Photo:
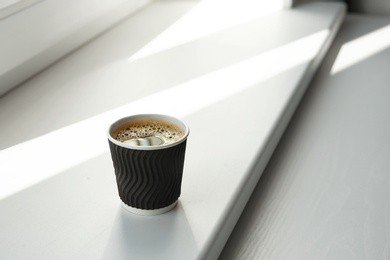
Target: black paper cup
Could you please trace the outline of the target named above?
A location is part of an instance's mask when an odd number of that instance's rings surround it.
[[[156,215],[164,213],[174,208],[181,193],[181,186],[185,155],[186,143],[189,132],[189,128],[180,120],[170,116],[155,114],[141,114],[123,118],[113,123],[109,128],[107,132],[108,140],[115,173],[119,196],[123,203],[123,207],[130,212],[141,215]],[[118,134],[123,129],[129,129],[129,125],[134,124],[148,123],[152,128],[156,121],[165,123],[168,125],[181,131],[181,134],[172,141],[165,140],[159,136],[130,137],[125,141],[117,139]]]

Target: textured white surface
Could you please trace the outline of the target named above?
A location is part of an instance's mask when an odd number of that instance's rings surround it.
[[[282,11],[249,20],[159,52],[132,61],[131,56],[148,43],[161,39],[157,35],[181,21],[203,2],[182,1],[164,1],[154,3],[128,20],[2,98],[0,104],[1,131],[0,172],[2,199],[0,203],[0,259],[188,259],[205,258],[214,259],[218,256],[253,189],[329,43],[337,30],[344,13],[344,6],[339,4],[312,4],[296,10]],[[122,209],[116,191],[114,175],[105,133],[108,124],[120,117],[135,113],[165,113],[181,118],[190,126],[191,134],[188,140],[182,192],[178,205],[168,213],[152,217],[142,217],[130,214]]]
[[[330,259],[334,260],[357,259],[390,259],[390,142],[389,103],[390,91],[390,43],[385,48],[382,43],[387,41],[376,42],[380,33],[385,41],[388,36],[387,29],[390,24],[390,18],[378,18],[367,16],[348,15],[336,39],[307,92],[268,165],[221,255],[220,259],[274,259],[279,260]],[[356,51],[352,61],[342,61],[350,65],[337,73],[332,73],[335,64],[348,57],[344,53],[354,49],[357,44],[363,51]],[[356,59],[361,54],[365,59]]]

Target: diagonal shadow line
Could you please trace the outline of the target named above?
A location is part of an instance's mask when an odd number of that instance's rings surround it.
[[[361,38],[386,28],[390,25],[387,19],[384,19],[380,17],[371,17],[371,22],[367,23],[362,23],[360,20],[361,16],[359,15],[349,14],[345,19],[343,23],[337,36],[337,40],[334,41],[327,55],[327,62],[322,64],[320,70],[319,68],[318,73],[330,75],[333,68],[342,48],[346,44],[357,41]],[[361,62],[365,62],[362,59]],[[354,64],[358,65],[359,63]]]
[[[312,59],[318,51],[316,47],[309,51],[309,46],[316,46],[327,36],[328,31],[322,31],[272,51],[220,71],[186,83],[145,98],[132,102],[127,105],[80,122],[9,148],[0,152],[0,157],[5,163],[0,166],[4,169],[3,176],[4,180],[1,197],[5,197],[29,185],[39,182],[64,170],[96,156],[107,150],[107,145],[102,131],[112,119],[128,115],[129,111],[133,113],[161,113],[170,114],[180,117],[190,114],[221,101],[258,84],[274,77]],[[289,56],[291,60],[282,64],[275,63],[273,68],[270,64],[274,61]],[[15,162],[19,157],[25,158],[23,165]],[[25,176],[25,173],[32,171],[40,174]],[[299,54],[302,47],[307,51],[305,55]],[[150,104],[155,105],[154,109]],[[258,73],[259,69],[263,73]],[[178,112],[177,107],[181,108]],[[208,95],[204,95],[208,91]]]
[[[307,47],[317,45],[326,34],[325,30],[321,31],[291,43],[291,39],[298,36],[290,35],[280,40],[289,42],[286,45],[260,55],[252,57],[243,63],[234,64],[219,70],[216,74],[211,73],[168,90],[148,97],[118,108],[113,111],[106,111],[102,115],[89,118],[76,124],[68,126],[58,130],[13,147],[4,151],[3,159],[8,158],[8,164],[4,165],[5,169],[9,166],[9,170],[13,170],[16,174],[11,174],[14,179],[20,178],[22,186],[30,181],[22,177],[25,165],[17,165],[16,171],[10,164],[18,157],[17,153],[22,152],[30,161],[29,167],[42,174],[34,177],[32,183],[62,171],[63,167],[67,168],[100,154],[106,147],[106,143],[94,142],[87,146],[84,140],[77,141],[85,133],[89,129],[88,124],[95,129],[102,129],[114,117],[124,116],[122,114],[145,112],[145,107],[152,103],[161,104],[162,110],[158,107],[158,111],[167,113],[176,114],[177,107],[184,107],[186,111],[180,111],[179,116],[190,113],[226,98],[239,92],[257,82],[266,80],[300,63],[306,58],[310,60],[313,57],[303,57],[307,54],[315,56],[315,49],[311,54]],[[194,107],[188,107],[184,104],[174,102],[160,103],[173,99],[183,102],[190,100],[201,101],[200,105],[193,102]],[[98,140],[105,134],[98,131],[93,131],[95,136],[88,139]],[[275,63],[269,62],[288,57],[293,58],[281,63]],[[211,87],[215,87],[213,95],[204,95]],[[302,42],[305,47],[305,55],[301,56]],[[182,99],[172,94],[179,93],[186,98]],[[276,67],[264,74],[269,68],[272,63]],[[41,153],[37,153],[36,147],[41,147]],[[313,30],[312,26],[308,31],[304,31],[304,35]],[[46,166],[41,161],[50,161]],[[58,155],[49,151],[59,151]],[[30,153],[36,156],[26,156]],[[292,21],[296,17],[290,16]],[[205,97],[209,98],[204,102]],[[246,66],[250,66],[249,71]],[[258,73],[259,69],[263,73]],[[224,88],[229,85],[229,89]],[[161,98],[161,94],[166,98]]]
[[[360,37],[355,40],[344,43],[341,47],[339,51],[336,59],[332,67],[331,75],[335,75],[345,70],[358,65],[366,63],[373,57],[381,52],[386,51],[390,46],[390,38],[388,37],[390,34],[390,26],[386,26],[373,32]]]
[[[257,33],[272,34],[271,29],[276,32],[287,23],[280,23],[280,15],[286,16],[285,12],[264,17],[242,24],[221,31],[148,57],[131,62],[126,61],[130,52],[125,46],[131,37],[107,47],[103,46],[105,43],[104,39],[113,35],[109,34],[101,36],[102,41],[92,42],[88,49],[80,50],[78,58],[70,57],[50,71],[51,75],[37,78],[9,98],[8,109],[19,115],[12,124],[3,127],[4,134],[11,133],[18,139],[2,139],[2,149],[64,127],[73,123],[136,100],[167,88],[223,68],[274,48],[311,34],[322,28],[310,27],[297,33],[279,35],[272,41],[263,41],[261,37],[252,37]],[[48,128],[26,132],[14,126],[25,124],[32,124],[43,119],[51,122]],[[293,27],[301,25],[297,17],[304,15],[300,12],[288,11],[289,24]],[[102,98],[98,93],[107,89],[108,84],[111,88],[112,93],[123,93],[101,103]],[[29,115],[30,111],[24,107],[40,107],[38,115]],[[81,103],[89,109],[77,110],[73,103]],[[120,36],[125,33],[126,26],[112,33]],[[98,56],[93,54],[105,47],[105,52]],[[59,120],[52,114],[63,114],[63,119]],[[132,91],[128,90],[131,85],[141,86]],[[49,84],[40,84],[44,79],[48,80]],[[68,98],[58,98],[65,92]],[[30,99],[31,94],[40,100]],[[118,46],[121,51],[114,51]],[[115,77],[115,85],[111,82]],[[52,107],[49,112],[46,107]],[[52,84],[57,87],[47,86]],[[78,62],[77,66],[73,65]]]

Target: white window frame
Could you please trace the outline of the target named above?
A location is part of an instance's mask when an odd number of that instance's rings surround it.
[[[21,11],[26,8],[30,7],[42,1],[43,0],[14,0],[10,4],[8,0],[8,4],[5,0],[0,0],[0,21],[12,15]]]

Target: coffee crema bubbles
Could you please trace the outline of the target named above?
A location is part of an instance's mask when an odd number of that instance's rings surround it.
[[[166,144],[170,144],[175,142],[182,138],[184,134],[182,129],[178,126],[172,123],[163,120],[157,119],[139,119],[124,123],[115,129],[112,134],[112,137],[118,141],[135,146],[156,146]]]

